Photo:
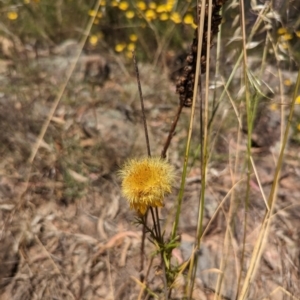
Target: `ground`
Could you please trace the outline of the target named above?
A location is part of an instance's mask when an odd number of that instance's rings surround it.
[[[69,49],[76,50],[76,42],[70,41],[60,46],[60,51],[25,58],[1,60],[0,131],[0,221],[1,227],[0,262],[0,299],[140,299],[140,257],[141,227],[134,224],[135,214],[121,195],[119,178],[117,172],[127,158],[147,155],[134,67],[113,54],[102,53],[91,56],[83,54],[50,123],[32,164],[29,159],[72,59]],[[213,146],[209,163],[205,215],[206,232],[199,255],[198,276],[193,299],[212,299],[223,246],[223,240],[234,177],[244,178],[246,147],[239,147],[236,135],[240,134],[241,144],[246,146],[244,133],[238,129],[230,101],[225,101],[215,120],[212,135]],[[284,290],[300,299],[299,259],[300,217],[299,199],[300,195],[300,173],[298,144],[290,142],[286,152],[284,165],[281,175],[274,217],[255,281],[251,286],[249,299],[291,299]],[[170,81],[167,68],[141,63],[139,68],[149,130],[152,154],[160,155],[178,104],[174,82]],[[272,183],[278,149],[279,133],[278,111],[264,104],[265,109],[258,121],[252,138],[256,145],[253,149],[253,156],[258,176],[267,198]],[[197,223],[197,211],[201,178],[197,150],[199,143],[199,118],[197,114],[192,149],[195,159],[189,168],[180,223],[181,245],[174,253],[174,261],[181,263],[190,256]],[[222,295],[227,299],[235,299],[239,266],[235,256],[241,253],[243,237],[245,186],[242,179],[235,187],[235,199],[239,207],[232,236],[232,246],[228,258]],[[265,204],[254,172],[251,183],[245,259],[249,260],[263,218]],[[167,157],[175,169],[180,180],[190,111],[187,107],[182,114]],[[180,184],[178,179],[160,214],[168,234],[172,224],[173,210]],[[162,298],[162,281],[158,271],[160,260],[155,258],[148,277],[150,289]],[[178,282],[171,299],[181,299],[183,276]],[[153,245],[146,241],[147,257],[145,267],[149,266]],[[238,165],[234,174],[234,158],[238,146],[239,150]],[[295,74],[288,71],[284,75],[295,81]],[[277,81],[270,79],[269,83],[276,91]],[[93,81],[92,67],[98,76]],[[270,65],[268,74],[274,73]],[[286,98],[291,96],[286,90]]]

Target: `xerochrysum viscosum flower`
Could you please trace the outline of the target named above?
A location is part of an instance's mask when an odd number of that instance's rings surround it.
[[[162,207],[164,196],[169,193],[171,193],[171,187],[174,180],[174,169],[170,164],[163,159],[156,157],[146,157],[148,158],[136,159],[132,159],[127,161],[119,173],[122,179],[122,190],[123,194],[129,203],[131,208],[136,210],[140,214],[144,215],[148,208],[149,207]]]

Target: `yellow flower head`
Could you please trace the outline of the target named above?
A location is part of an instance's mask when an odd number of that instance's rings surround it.
[[[184,17],[183,22],[186,24],[190,24],[191,26],[194,22],[194,19],[192,15],[193,14],[188,14]]]
[[[286,33],[282,36],[283,40],[287,41],[292,39],[293,37],[294,36],[290,33]]]
[[[152,21],[152,20],[156,19],[157,15],[156,17],[156,12],[153,10],[150,9],[145,12],[145,17],[148,21]]]
[[[287,86],[291,86],[292,85],[292,81],[289,79],[285,79],[284,81],[284,85]]]
[[[169,19],[169,15],[166,13],[162,13],[160,16],[160,20],[163,21],[165,21]]]
[[[273,102],[270,106],[270,110],[274,111],[278,110],[278,104],[274,103]]]
[[[281,28],[278,29],[277,32],[279,35],[282,35],[287,33],[288,32],[286,28],[281,27]]]
[[[119,4],[119,9],[125,11],[127,10],[129,6],[128,2],[124,1],[121,1]]]
[[[156,11],[158,13],[162,13],[167,12],[166,5],[160,4],[162,5],[157,6]]]
[[[152,9],[156,9],[157,5],[156,3],[152,1],[152,2],[149,3],[149,8]]]
[[[131,42],[136,42],[138,38],[136,34],[130,34],[129,38]]]
[[[173,10],[174,2],[172,1],[168,1],[166,5],[165,6],[167,12],[171,12]]]
[[[134,43],[130,43],[127,45],[127,49],[131,52],[135,50],[135,46],[136,47]]]
[[[173,22],[177,24],[181,23],[182,19],[181,21],[181,17],[179,13],[175,12],[173,12],[170,17],[170,18]]]
[[[119,53],[123,51],[126,47],[126,44],[124,43],[120,43],[115,46],[115,51]]]
[[[145,10],[147,7],[145,2],[143,1],[138,1],[137,4],[137,8],[141,10]]]
[[[89,43],[93,46],[95,46],[98,42],[98,37],[95,35],[91,35],[89,38]]]
[[[11,11],[7,13],[7,18],[10,20],[16,20],[18,17],[18,13],[14,11]]]
[[[94,10],[89,10],[88,14],[90,15],[88,16],[95,17],[97,14],[98,13]]]
[[[122,190],[123,194],[129,203],[130,204],[130,208],[135,210],[140,214],[144,215],[149,207],[162,207],[165,194],[170,193],[172,184],[174,181],[174,168],[164,160],[157,157],[148,157],[141,159],[133,159],[128,161],[120,171],[119,173],[122,179]]]
[[[130,11],[132,10],[128,11],[125,13],[126,18],[128,19],[132,19],[135,15],[134,11]]]

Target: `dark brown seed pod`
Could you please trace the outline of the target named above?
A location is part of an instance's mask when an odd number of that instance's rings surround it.
[[[185,92],[185,87],[183,86],[179,86],[178,90],[179,91],[177,92],[181,94]]]
[[[194,55],[188,55],[186,59],[186,61],[188,64],[192,64],[194,59],[193,56]]]
[[[189,65],[188,65],[184,67],[184,72],[190,73],[193,69],[193,66]]]
[[[192,105],[193,93],[195,78],[196,63],[197,59],[198,35],[198,30],[196,27],[193,41],[188,54],[185,60],[185,65],[182,70],[182,74],[177,81],[176,86],[176,92],[179,94],[180,104],[184,106],[189,107]],[[211,38],[210,42],[207,40],[208,36],[207,22],[208,20],[208,6],[207,2],[205,6],[204,34],[203,36],[202,47],[202,55],[200,60],[201,68],[201,72],[204,73],[206,69],[206,52],[208,42],[211,48],[212,44],[212,39],[214,35],[218,32],[218,28],[221,22],[221,17],[219,13],[226,0],[213,0],[212,7],[212,15]],[[198,16],[200,19],[202,7],[200,3],[197,10],[199,15]]]

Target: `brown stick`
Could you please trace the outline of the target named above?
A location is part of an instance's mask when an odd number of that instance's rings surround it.
[[[175,131],[180,115],[183,108],[183,104],[180,103],[178,107],[176,115],[171,127],[167,138],[163,149],[161,153],[161,157],[164,158],[166,158],[166,153],[170,145],[172,139],[174,135]]]

